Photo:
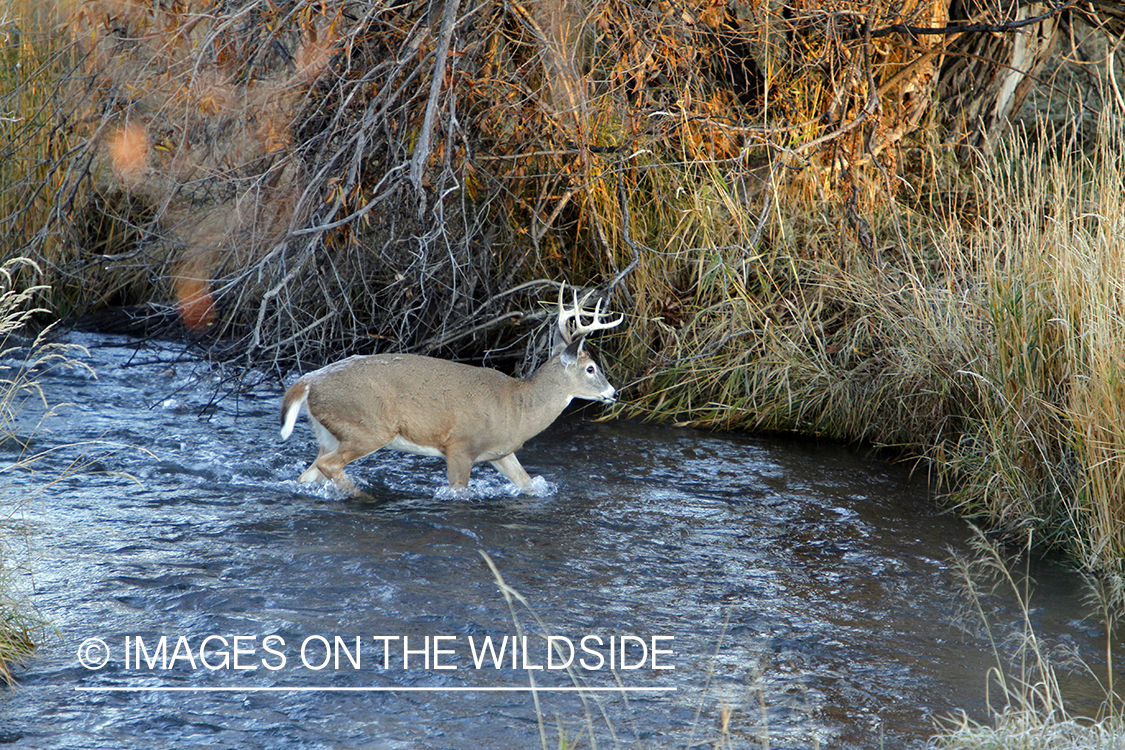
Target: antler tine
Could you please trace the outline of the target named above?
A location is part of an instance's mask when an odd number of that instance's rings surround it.
[[[577,294],[575,293],[577,314],[576,318],[577,322],[573,336],[576,337],[583,337],[595,331],[609,329],[621,324],[625,320],[623,315],[616,320],[611,322],[606,322],[602,320],[602,305],[604,300],[599,299],[592,314],[592,321],[588,324],[583,324],[581,320],[582,308],[585,303],[594,292],[591,292],[583,297],[581,304],[577,303]]]
[[[575,306],[567,310],[564,300],[564,294],[565,284],[560,284],[559,290],[558,311],[558,319],[557,323],[559,331],[564,341],[569,344],[573,339],[572,335],[569,328],[570,321],[578,317],[580,309],[577,299],[577,293],[575,292]]]
[[[573,305],[568,307],[564,302],[564,286],[561,285],[559,290],[558,311],[558,329],[564,341],[568,344],[593,332],[615,327],[623,322],[624,316],[612,322],[602,321],[602,309],[603,300],[599,299],[592,313],[592,321],[586,325],[582,321],[583,314],[587,314],[585,307],[586,302],[595,292],[589,291],[579,300],[577,288],[572,287],[572,293]],[[571,326],[573,320],[573,331]]]

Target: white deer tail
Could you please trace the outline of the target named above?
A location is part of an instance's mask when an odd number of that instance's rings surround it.
[[[282,416],[281,439],[286,440],[292,433],[301,408],[306,402],[308,395],[308,385],[299,379],[295,384],[288,389],[283,398],[281,414]]]

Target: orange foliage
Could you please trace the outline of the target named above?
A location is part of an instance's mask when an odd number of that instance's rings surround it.
[[[190,258],[182,264],[174,278],[173,289],[178,313],[187,328],[194,331],[200,331],[212,325],[215,321],[217,310],[210,286],[209,277],[214,260],[211,253],[201,253]]]
[[[338,39],[334,23],[329,29],[318,34],[315,25],[309,28],[304,39],[298,48],[294,58],[295,76],[305,82],[310,82],[316,79],[327,67],[336,51]]]
[[[114,174],[125,186],[130,188],[138,186],[147,174],[151,147],[147,129],[141,124],[134,122],[129,122],[113,130],[107,138],[107,146]]]

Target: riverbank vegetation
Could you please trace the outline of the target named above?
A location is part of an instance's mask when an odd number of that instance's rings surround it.
[[[78,347],[51,342],[48,329],[33,337],[31,324],[36,314],[48,312],[38,305],[47,289],[41,285],[20,283],[19,279],[35,279],[41,271],[33,263],[24,259],[12,259],[0,265],[0,448],[5,452],[0,468],[0,569],[0,681],[9,686],[15,683],[13,669],[28,658],[35,648],[36,637],[43,626],[26,602],[20,586],[14,581],[21,566],[12,543],[24,534],[23,514],[31,498],[10,493],[2,477],[16,471],[33,470],[36,459],[34,440],[43,420],[54,413],[54,407],[48,404],[38,379],[51,369],[82,366],[74,356],[80,354]]]
[[[892,215],[916,252],[904,258],[895,244],[867,252],[842,253],[835,239],[811,228],[787,230],[810,249],[757,261],[754,273],[738,273],[730,259],[713,259],[698,282],[698,298],[708,301],[676,328],[668,362],[653,372],[640,403],[655,413],[679,414],[685,422],[724,427],[796,431],[896,446],[923,459],[962,511],[1013,532],[1033,528],[1040,541],[1065,547],[1089,568],[1119,572],[1125,549],[1125,393],[1122,389],[1125,354],[1125,203],[1119,154],[1125,145],[1119,123],[1104,117],[1089,152],[1075,148],[1073,132],[1019,131],[961,183],[965,197],[918,194],[933,205]]]
[[[0,509],[0,524],[5,531],[0,536],[0,681],[9,686],[14,684],[13,669],[32,653],[39,624],[29,610],[14,580],[17,568],[9,540],[19,537],[20,502],[5,494]],[[22,456],[28,435],[19,423],[22,402],[36,391],[35,377],[24,367],[14,368],[0,365],[0,445],[9,450],[16,445],[15,455]],[[13,338],[18,337],[35,311],[33,301],[38,289],[12,289],[11,284],[11,266],[0,267],[0,360],[12,357]],[[16,463],[6,458],[2,471],[11,471]]]
[[[1032,585],[1026,574],[1013,569],[1014,561],[995,542],[977,534],[974,557],[954,561],[965,589],[966,613],[965,626],[973,632],[983,632],[992,644],[996,663],[989,671],[991,724],[983,724],[963,714],[939,720],[941,731],[930,744],[936,750],[1120,750],[1125,747],[1125,702],[1115,682],[1113,640],[1121,619],[1122,579],[1091,577],[1087,579],[1091,621],[1105,629],[1106,650],[1096,667],[1081,655],[1064,653],[1058,644],[1046,643],[1035,628]],[[1076,715],[1063,687],[1068,672],[1082,671],[1104,691],[1105,699],[1095,716]],[[1012,631],[1004,627],[992,614],[990,602],[997,590],[1013,598],[1023,619]]]
[[[1116,576],[1125,558],[1124,222],[1119,41],[1125,26],[1121,4],[829,3],[498,2],[473,5],[292,0],[233,4],[84,0],[66,6],[12,5],[9,24],[0,213],[3,257],[30,256],[43,268],[54,313],[90,325],[155,335],[182,335],[210,356],[278,374],[357,352],[405,350],[522,369],[562,281],[594,287],[630,316],[628,328],[597,343],[625,388],[620,414],[719,428],[789,431],[883,444],[918,459],[955,505],[996,529],[1064,550],[1085,567]]]

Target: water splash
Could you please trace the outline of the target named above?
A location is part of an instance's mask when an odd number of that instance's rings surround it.
[[[502,497],[517,497],[523,494],[541,498],[550,497],[557,493],[559,487],[541,476],[535,476],[523,491],[516,485],[501,476],[471,480],[467,488],[439,487],[434,494],[434,499],[445,501],[451,500],[464,501],[487,500]]]

